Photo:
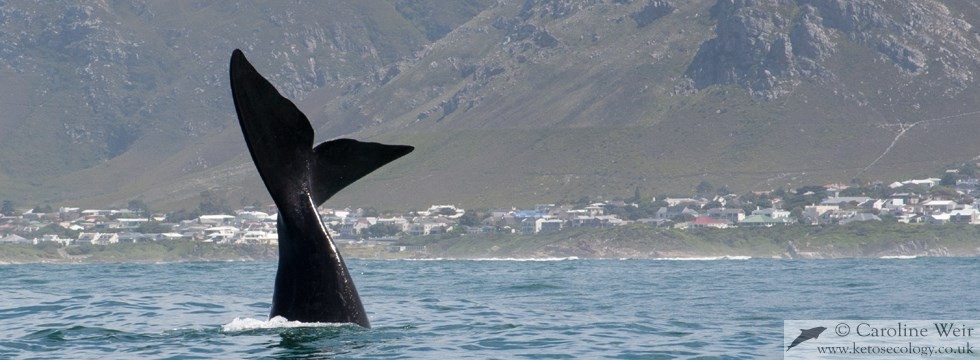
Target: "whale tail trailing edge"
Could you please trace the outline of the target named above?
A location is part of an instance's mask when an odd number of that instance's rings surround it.
[[[414,147],[363,142],[350,139],[336,139],[313,147],[314,133],[309,120],[293,103],[281,95],[247,60],[241,50],[235,50],[231,58],[230,73],[232,94],[241,127],[252,158],[262,179],[279,210],[277,225],[279,236],[279,261],[270,316],[282,316],[290,320],[306,322],[345,322],[370,327],[367,316],[346,266],[321,221],[316,207],[345,187],[380,167],[411,152]]]
[[[308,119],[292,102],[281,95],[247,60],[241,50],[234,50],[231,61],[231,86],[236,110],[250,153],[263,181],[277,204],[299,191],[312,195],[315,204],[319,205],[348,185],[386,164],[411,152],[414,148],[410,146],[362,142],[350,139],[336,139],[313,147],[314,133]]]

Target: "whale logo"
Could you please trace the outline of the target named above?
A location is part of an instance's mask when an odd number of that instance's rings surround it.
[[[801,329],[801,333],[787,348],[787,352],[792,348],[808,340],[817,338],[827,328],[823,327],[816,327],[809,329]]]

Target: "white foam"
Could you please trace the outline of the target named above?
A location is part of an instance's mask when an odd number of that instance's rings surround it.
[[[901,260],[914,259],[918,257],[917,255],[892,255],[888,256],[881,256],[880,259],[899,259]]]
[[[569,257],[563,257],[541,258],[481,258],[467,259],[473,261],[505,261],[528,262],[535,262],[558,261],[577,260],[580,258],[573,256]]]
[[[297,328],[302,327],[317,327],[342,326],[347,324],[327,323],[314,322],[310,323],[295,321],[290,321],[280,315],[267,320],[261,320],[249,318],[236,318],[229,323],[221,326],[221,331],[226,332],[236,332],[260,329]]]
[[[653,260],[672,261],[704,261],[727,260],[747,260],[751,259],[751,256],[719,256],[715,257],[685,257],[663,258],[657,258]]]
[[[574,256],[569,257],[538,258],[432,258],[410,259],[392,259],[389,261],[503,261],[526,262],[535,262],[558,261],[579,260],[579,258]]]

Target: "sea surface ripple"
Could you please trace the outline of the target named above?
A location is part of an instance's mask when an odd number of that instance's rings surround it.
[[[0,358],[24,359],[45,358],[101,359],[161,358],[184,359],[240,358],[472,358],[476,359],[545,358],[781,358],[784,348],[782,331],[783,319],[976,319],[980,306],[975,300],[980,292],[980,263],[972,257],[862,260],[807,260],[721,259],[713,261],[601,260],[555,259],[551,261],[469,260],[404,261],[348,260],[373,327],[367,330],[354,325],[304,324],[268,318],[276,263],[263,262],[59,265],[55,264],[0,265]]]

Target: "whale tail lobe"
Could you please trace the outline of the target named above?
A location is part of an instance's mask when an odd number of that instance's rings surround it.
[[[240,124],[253,160],[265,185],[280,208],[296,193],[304,192],[311,195],[317,206],[348,185],[386,164],[411,152],[414,148],[410,146],[362,142],[350,139],[336,139],[313,147],[314,132],[307,117],[289,100],[281,95],[248,61],[240,50],[235,50],[232,56],[230,69],[232,93]]]

